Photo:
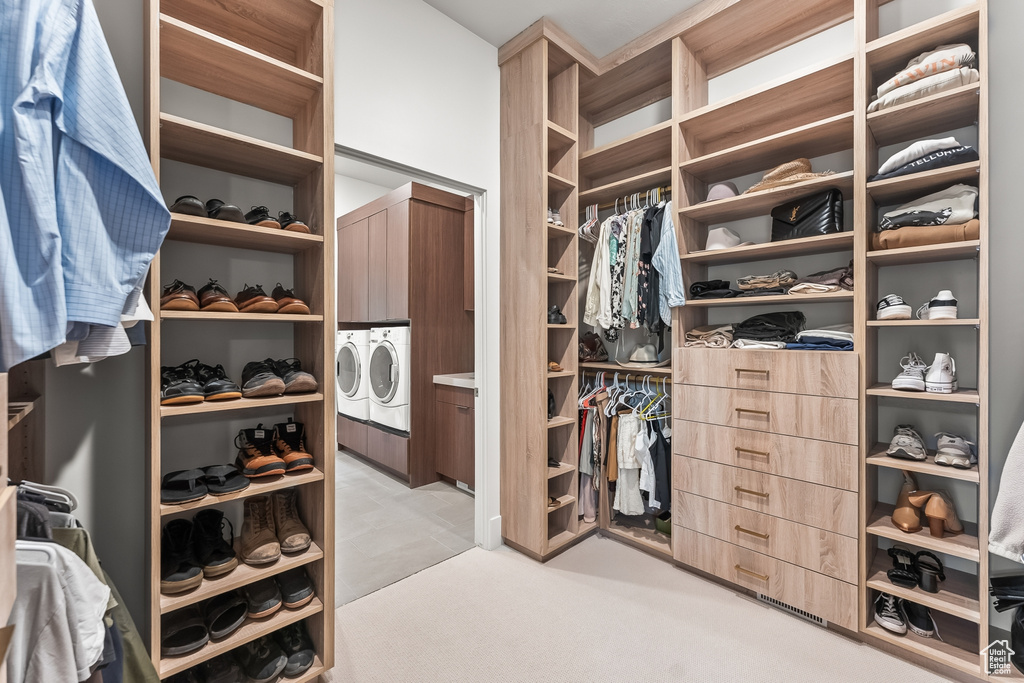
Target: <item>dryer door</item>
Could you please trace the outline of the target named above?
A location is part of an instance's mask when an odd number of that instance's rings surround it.
[[[348,342],[338,351],[336,368],[337,386],[342,395],[348,398],[353,398],[359,390],[362,369],[358,352],[354,344]]]
[[[386,405],[392,401],[398,391],[399,381],[399,369],[397,353],[389,341],[384,341],[372,349],[369,365],[369,381],[373,395],[377,402]]]

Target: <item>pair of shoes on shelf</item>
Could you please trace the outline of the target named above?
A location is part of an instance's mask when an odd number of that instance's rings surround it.
[[[946,533],[955,535],[963,532],[964,528],[956,513],[955,507],[947,492],[941,490],[929,491],[919,490],[914,476],[909,471],[903,471],[904,481],[891,519],[895,526],[906,533],[914,533],[922,529],[921,514],[928,520],[930,535],[940,538]]]
[[[317,381],[310,373],[302,371],[300,361],[294,358],[281,360],[268,358],[261,361],[253,361],[244,366],[242,374],[242,397],[249,398],[277,396],[285,394],[306,393],[316,391],[318,387]]]
[[[192,359],[178,366],[165,366],[161,368],[161,405],[177,405],[197,403],[205,401],[221,401],[241,398],[242,392],[238,385],[228,378],[222,365],[213,366],[202,363],[197,359]]]
[[[246,283],[243,288],[236,296],[233,303],[241,313],[273,313],[309,315],[311,311],[306,303],[295,295],[294,290],[285,288],[279,282],[268,296],[260,284],[251,286]]]
[[[161,538],[161,592],[165,594],[176,594],[196,588],[202,583],[203,579],[221,576],[235,569],[239,564],[233,545],[233,526],[219,509],[206,509],[199,512],[191,519],[176,519],[169,522],[163,527]],[[223,535],[227,530],[227,540]]]
[[[171,472],[164,475],[161,482],[161,504],[178,505],[199,500],[210,494],[216,496],[234,493],[248,488],[249,482],[235,465],[214,465],[199,469],[183,470]]]
[[[553,211],[549,206],[547,213],[547,223],[559,227],[564,227],[564,224],[560,216],[559,212]]]
[[[888,555],[892,558],[893,567],[887,571],[887,578],[895,585],[905,588],[913,589],[919,587],[926,592],[935,593],[939,591],[939,583],[945,580],[944,570],[941,560],[932,552],[925,550],[915,553],[903,546],[896,545],[888,548]]]
[[[286,289],[279,282],[269,297],[260,285],[250,286],[246,284],[233,300],[226,289],[213,279],[197,292],[193,286],[176,279],[172,283],[163,287],[160,303],[161,310],[248,313],[311,314],[307,304],[295,295],[293,289]]]
[[[308,226],[302,221],[289,212],[279,212],[276,220],[271,214],[269,210],[266,206],[253,206],[250,211],[245,214],[245,220],[248,224],[260,227],[305,233],[311,232]]]
[[[306,450],[304,439],[304,425],[293,421],[290,417],[288,422],[276,424],[273,430],[264,429],[261,423],[254,428],[240,430],[235,439],[235,446],[239,449],[235,466],[248,480],[308,470],[313,468],[313,458]]]
[[[311,538],[308,530],[302,522],[297,509],[298,492],[294,489],[287,489],[264,496],[255,496],[245,500],[243,524],[239,547],[242,560],[249,565],[260,566],[277,561],[283,553],[287,554],[305,551],[311,545]]]
[[[548,311],[548,324],[567,324],[567,319],[558,306],[553,304]]]
[[[312,666],[315,656],[315,649],[303,622],[296,622],[270,634],[262,636],[233,650],[213,658],[168,679],[166,683],[235,683],[243,681],[254,681],[258,683],[268,683],[278,680],[279,676],[294,678],[303,674]]]
[[[927,320],[957,319],[958,302],[950,290],[941,290],[935,297],[919,307],[916,314],[918,319]],[[876,320],[909,320],[911,316],[911,307],[901,296],[894,294],[888,294],[879,301],[876,307]]]
[[[972,443],[960,436],[945,432],[935,434],[937,446],[934,460],[936,464],[961,469],[971,469],[977,462]],[[886,452],[889,457],[914,461],[925,461],[929,455],[923,439],[912,425],[897,425],[894,431],[894,435]]]
[[[186,195],[177,198],[170,208],[171,212],[181,214],[239,223],[243,223],[265,227],[305,233],[311,232],[307,225],[289,212],[279,212],[277,220],[272,217],[267,206],[253,206],[249,212],[245,213],[236,205],[227,204],[219,199],[210,199],[205,204],[195,196]]]
[[[275,576],[260,580],[248,585],[243,589],[247,605],[247,613],[250,618],[265,618],[275,613],[283,606],[289,609],[298,609],[311,601],[314,593],[313,586],[304,569],[300,567]]]
[[[936,624],[928,608],[913,602],[885,593],[880,593],[875,601],[874,620],[879,626],[892,633],[900,635],[905,635],[909,629],[913,634],[926,638],[935,637],[941,640]]]
[[[892,389],[903,391],[925,391],[929,393],[951,394],[958,390],[958,384],[955,360],[947,353],[936,353],[931,365],[927,365],[916,352],[911,352],[900,361],[903,370],[892,382]]]

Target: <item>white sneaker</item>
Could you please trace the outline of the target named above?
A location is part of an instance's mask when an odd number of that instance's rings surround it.
[[[903,298],[894,294],[888,294],[879,301],[876,307],[876,320],[905,320],[911,318],[911,306],[905,302]]]
[[[547,223],[553,225],[555,221],[554,220],[554,214],[553,210],[549,207],[548,206],[547,213]]]
[[[957,435],[944,432],[936,433],[937,445],[935,463],[939,465],[950,466],[961,469],[969,469],[978,462],[974,450],[976,445]]]
[[[925,373],[928,369],[928,367],[916,352],[911,352],[901,360],[903,370],[892,382],[892,388],[896,390],[913,391],[925,391],[926,386],[925,379]]]
[[[958,302],[950,290],[942,290],[928,302],[922,305],[917,312],[917,317],[922,320],[957,319],[957,306]]]
[[[928,368],[925,378],[926,392],[933,393],[950,394],[958,390],[958,384],[956,375],[955,362],[949,354],[937,353],[932,363]]]

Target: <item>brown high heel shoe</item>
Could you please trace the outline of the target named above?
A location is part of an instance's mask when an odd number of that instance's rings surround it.
[[[928,520],[930,533],[933,537],[942,538],[945,532],[955,535],[963,532],[964,528],[957,515],[954,504],[948,494],[944,491],[914,491],[909,498],[911,504],[918,508],[923,508],[924,513]]]
[[[919,508],[914,506],[911,502],[910,497],[917,489],[917,482],[909,471],[902,471],[905,479],[899,495],[895,509],[892,515],[893,524],[902,531],[909,533],[920,531],[922,527]]]

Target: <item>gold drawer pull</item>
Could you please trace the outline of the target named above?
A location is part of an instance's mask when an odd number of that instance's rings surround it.
[[[753,369],[741,368],[736,368],[734,372],[738,375],[742,373],[762,374],[766,380],[770,379],[770,371],[768,370]]]
[[[770,418],[770,411],[755,410],[742,408],[736,408],[735,411],[737,414],[741,414],[746,413],[764,416],[764,417]]]
[[[771,493],[764,492],[760,492],[748,489],[743,488],[739,486],[735,486],[734,490],[739,493],[748,494],[756,496],[763,498],[767,500]]]
[[[736,571],[746,574],[757,579],[761,581],[766,582],[771,578],[767,575],[760,574],[747,569],[736,563],[735,567]]]
[[[770,537],[769,534],[765,534],[746,529],[740,526],[741,525],[737,525],[733,528],[737,531],[743,533],[765,540],[769,540]]]
[[[763,457],[766,459],[770,459],[770,453],[768,452],[757,451],[745,448],[740,447],[736,447],[735,450],[738,455],[744,453],[757,456]]]

